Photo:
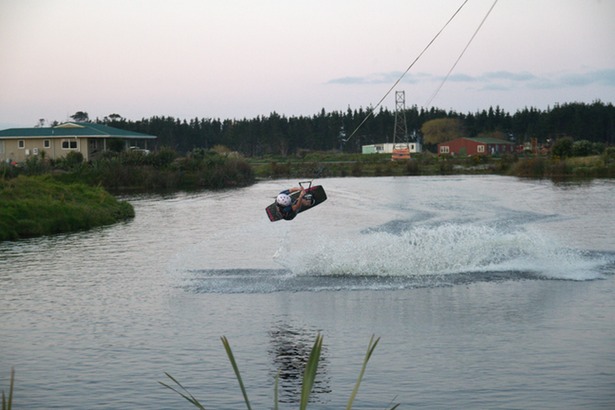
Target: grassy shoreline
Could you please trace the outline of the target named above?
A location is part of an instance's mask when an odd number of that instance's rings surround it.
[[[257,178],[262,179],[343,177],[412,176],[455,175],[502,175],[529,178],[548,178],[556,180],[586,178],[615,178],[615,154],[580,157],[564,158],[535,156],[519,157],[512,155],[497,157],[480,156],[460,157],[430,155],[425,153],[416,155],[409,161],[391,161],[390,156],[385,154],[328,154],[319,153],[307,155],[303,157],[277,157],[253,158],[249,160]]]
[[[21,176],[8,180],[0,180],[0,241],[11,240],[84,230],[99,226],[111,224],[135,217],[134,208],[127,202],[119,200],[100,187],[94,187],[81,183],[63,183],[56,180],[50,175],[25,177]]]

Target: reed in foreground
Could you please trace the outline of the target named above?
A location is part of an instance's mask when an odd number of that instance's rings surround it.
[[[10,385],[8,394],[8,398],[5,394],[4,389],[2,392],[2,410],[11,410],[12,406],[13,393],[14,383],[14,369],[11,369],[10,380]]]
[[[318,334],[315,341],[309,356],[303,375],[300,403],[300,409],[303,410],[307,409],[310,394],[314,385],[321,353],[323,340],[323,336]],[[351,410],[357,394],[369,360],[380,339],[373,336],[370,340],[360,373],[346,407],[347,410]],[[174,386],[162,382],[158,382],[163,386],[175,392],[199,409],[205,410],[205,408],[182,384],[169,374],[164,373],[174,384]],[[221,339],[236,376],[248,410],[252,409],[241,375],[227,338],[223,336]],[[275,377],[274,390],[274,409],[278,410],[278,387],[279,375]],[[389,408],[393,410],[398,408],[399,404],[396,404]]]

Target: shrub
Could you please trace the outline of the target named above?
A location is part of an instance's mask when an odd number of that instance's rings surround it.
[[[500,172],[505,172],[507,171],[519,160],[516,154],[507,153],[502,155],[501,159],[498,164],[499,165],[495,168]]]
[[[420,174],[420,170],[419,165],[417,160],[410,160],[405,162],[405,174],[408,175],[418,175]]]
[[[270,170],[271,168],[270,174],[275,178],[289,177],[290,175],[290,163],[283,164],[279,164],[275,161],[270,163]]]
[[[173,150],[169,148],[163,148],[157,151],[152,154],[148,155],[148,162],[155,167],[160,168],[164,168],[162,167],[169,166],[177,157],[177,153]]]
[[[359,161],[357,161],[353,163],[351,170],[351,175],[354,177],[359,177],[363,175],[363,166],[361,162]]]
[[[4,162],[0,162],[0,176],[4,179],[8,179],[15,178],[19,173],[19,169],[15,166],[9,163]]]
[[[142,151],[132,150],[134,151],[124,151],[120,153],[119,157],[122,163],[126,165],[137,165],[135,166],[146,165],[151,162],[149,159],[149,155]]]
[[[78,168],[83,164],[84,158],[82,153],[77,151],[69,151],[66,156],[58,159],[55,166],[56,168],[64,170],[74,170]]]
[[[444,157],[438,162],[438,167],[440,175],[441,174],[449,174],[452,172],[453,168],[453,163],[450,158]]]
[[[540,178],[544,177],[546,167],[545,163],[545,159],[541,157],[533,157],[531,158],[527,158],[521,159],[514,164],[511,168],[510,174],[518,176],[523,177],[529,177]]]
[[[601,142],[596,142],[592,143],[592,154],[599,155],[603,153],[605,149],[605,144]]]
[[[570,137],[563,137],[556,140],[553,146],[552,151],[552,155],[558,157],[565,158],[571,156],[573,152],[573,139]]]
[[[203,148],[196,148],[194,149],[188,153],[188,157],[197,161],[200,161],[204,159],[207,153],[207,151]]]
[[[575,156],[587,156],[592,154],[593,150],[593,146],[591,142],[587,140],[581,140],[573,142],[572,149],[572,155]]]
[[[552,159],[548,168],[548,175],[552,177],[562,177],[567,176],[572,174],[572,169],[569,162],[564,159]]]
[[[38,155],[28,156],[23,165],[24,171],[27,175],[39,175],[44,173],[48,171],[49,169],[48,163],[42,159]]]
[[[223,155],[231,153],[231,149],[223,145],[217,144],[219,145],[214,145],[211,149],[211,151],[217,154]]]

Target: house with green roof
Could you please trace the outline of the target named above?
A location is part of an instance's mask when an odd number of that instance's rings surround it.
[[[94,123],[69,122],[51,127],[29,128],[13,128],[0,131],[0,161],[21,163],[32,156],[43,156],[49,159],[58,159],[64,157],[70,152],[81,152],[85,161],[94,160],[105,151],[109,150],[111,144],[123,144],[126,148],[133,147],[140,147],[146,150],[156,140],[155,136],[129,131]]]

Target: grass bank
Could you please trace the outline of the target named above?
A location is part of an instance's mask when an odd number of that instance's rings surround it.
[[[455,157],[447,155],[439,156],[426,152],[419,154],[414,154],[412,159],[404,161],[391,161],[390,156],[386,154],[367,154],[311,153],[302,157],[271,157],[251,158],[249,161],[257,177],[263,179],[329,177],[395,176],[470,175],[504,175],[521,177],[562,179],[567,178],[615,178],[615,157],[613,153],[593,156],[564,158],[531,156],[504,155],[500,157],[482,156]]]
[[[509,175],[532,178],[546,178],[557,180],[575,178],[581,179],[594,178],[615,178],[615,155],[595,155],[591,156],[563,158],[553,157],[530,157],[521,159],[515,162],[509,171]]]
[[[134,209],[129,203],[120,201],[100,187],[94,187],[81,183],[63,183],[48,175],[31,177],[21,176],[12,179],[4,180],[0,179],[0,240],[11,240],[67,232],[72,232],[115,223],[119,221],[134,217]]]

